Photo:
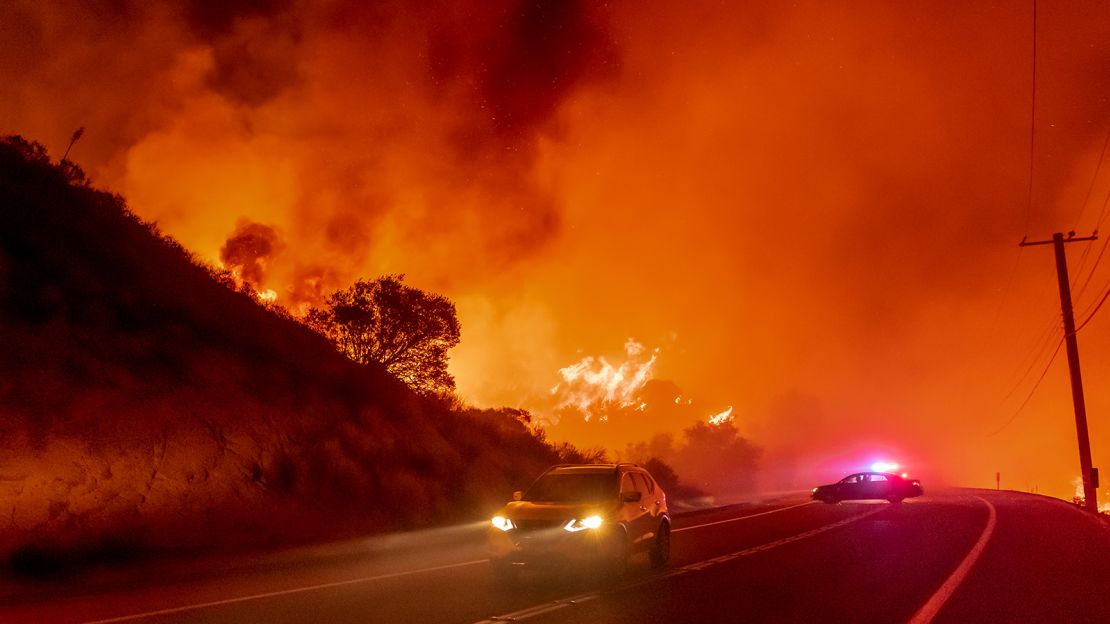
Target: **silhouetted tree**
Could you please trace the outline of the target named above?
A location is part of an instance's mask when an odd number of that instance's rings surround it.
[[[643,467],[652,475],[657,483],[667,492],[676,492],[679,481],[678,476],[672,467],[661,459],[652,457],[643,463]]]
[[[695,486],[717,494],[749,491],[755,487],[755,476],[761,449],[742,437],[732,421],[712,426],[704,422],[698,422],[684,431],[685,442],[677,451],[673,460],[684,478],[690,480]]]
[[[605,448],[598,446],[580,449],[568,442],[562,442],[554,445],[554,450],[560,463],[581,464],[611,463],[608,453]]]
[[[403,275],[388,275],[371,281],[359,280],[348,289],[339,291],[327,298],[324,308],[312,308],[305,319],[309,325],[333,341],[339,350],[355,361],[362,363],[377,362],[421,394],[442,394],[454,390],[454,381],[447,369],[447,351],[459,343],[460,329],[454,304],[444,296],[432,294],[403,284]]]

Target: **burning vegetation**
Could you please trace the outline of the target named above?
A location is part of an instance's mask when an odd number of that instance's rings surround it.
[[[0,341],[0,500],[4,501],[0,554],[29,569],[49,563],[163,550],[181,551],[301,540],[445,522],[483,513],[548,465],[579,452],[571,446],[556,447],[537,434],[524,411],[463,409],[443,398],[417,395],[373,358],[355,364],[319,334],[218,279],[174,241],[131,214],[121,198],[93,189],[74,166],[51,164],[42,146],[12,136],[0,142]],[[395,277],[374,283],[395,295],[416,296]],[[425,300],[450,320],[449,305],[433,297]],[[248,258],[263,248],[251,243]]]
[[[267,512],[289,518],[316,508],[362,513],[352,492],[385,491],[412,500],[412,511],[385,520],[413,524],[438,519],[436,479],[461,466],[489,497],[546,460],[614,457],[667,462],[693,487],[747,489],[757,463],[772,483],[802,488],[823,460],[861,435],[909,448],[951,480],[975,485],[1001,471],[1068,496],[1072,444],[1053,407],[1067,392],[1035,380],[1044,358],[1024,338],[1056,317],[1030,264],[1014,264],[1015,242],[1032,228],[1098,229],[1105,213],[1083,197],[1103,197],[1109,21],[1076,7],[1055,8],[1042,39],[1041,91],[1028,93],[1025,36],[984,38],[981,32],[1028,32],[1024,7],[893,7],[873,12],[820,2],[692,3],[670,7],[560,0],[432,0],[426,3],[121,1],[60,4],[15,0],[0,6],[0,66],[10,70],[0,89],[0,130],[67,141],[101,184],[126,194],[136,215],[117,197],[93,190],[71,160],[51,167],[41,146],[16,140],[4,143],[4,229],[0,231],[1,445],[0,486],[13,500],[8,544],[117,535],[158,545],[158,523],[181,528],[200,517],[212,530],[189,538],[212,543],[240,531],[267,540]],[[430,333],[398,331],[390,311],[418,311]],[[1084,268],[1092,288],[1075,303],[1092,310],[1105,276]],[[479,405],[517,405],[533,411],[456,409],[454,393]],[[742,468],[715,482],[714,475],[731,452]],[[1094,388],[1109,369],[1096,359],[1089,369]],[[1026,95],[1038,102],[1031,138]],[[1018,362],[1014,384],[999,362]],[[1108,409],[1102,395],[1092,397],[1092,413]],[[1106,325],[1084,329],[1099,344]],[[982,432],[1013,421],[997,438]]]
[[[902,2],[863,12],[849,3],[703,0],[654,5],[556,0],[429,0],[425,2],[126,0],[68,3],[10,0],[0,5],[1,131],[36,136],[60,155],[77,127],[88,129],[72,150],[102,186],[126,194],[135,212],[255,293],[299,318],[360,279],[393,274],[453,301],[467,338],[452,350],[448,373],[467,402],[548,409],[552,385],[576,386],[555,372],[590,353],[619,368],[623,353],[607,354],[614,340],[635,335],[649,355],[661,344],[669,360],[657,377],[675,380],[696,407],[656,429],[672,433],[733,405],[737,427],[767,448],[767,468],[800,453],[834,453],[868,426],[890,443],[915,447],[949,480],[987,485],[999,469],[1024,484],[1070,498],[1073,444],[1054,407],[1069,396],[1051,374],[1031,393],[1049,358],[1037,335],[1057,317],[1038,262],[1016,261],[1018,239],[1038,232],[1104,229],[1103,217],[1110,25],[1105,2],[1063,3],[1041,12],[1040,54],[1031,54],[1029,5],[964,3],[927,7]],[[1076,296],[1077,311],[1090,310],[1105,291],[1107,264],[1095,248],[1077,276],[1091,287]],[[782,421],[775,403],[795,395],[815,397],[821,413]],[[1110,367],[1096,357],[1083,363],[1095,389]],[[1092,345],[1108,343],[1105,323],[1084,328]],[[641,401],[653,427],[663,422],[660,402]],[[1110,398],[1091,392],[1091,414],[1110,410]],[[1110,448],[1107,432],[1094,427],[1092,448]],[[621,449],[625,438],[597,441]]]

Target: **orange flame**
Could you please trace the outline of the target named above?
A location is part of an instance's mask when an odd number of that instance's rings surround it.
[[[728,422],[732,421],[733,406],[729,405],[728,408],[716,414],[709,416],[708,421],[710,425],[718,426]]]
[[[587,422],[596,415],[602,420],[606,419],[604,412],[610,407],[626,408],[638,404],[641,411],[647,407],[646,403],[637,401],[639,391],[653,376],[653,367],[660,353],[658,348],[649,352],[643,345],[630,338],[624,343],[625,359],[614,366],[604,357],[588,356],[576,363],[558,370],[563,381],[551,389],[551,394],[557,398],[556,410],[573,409],[583,414]]]

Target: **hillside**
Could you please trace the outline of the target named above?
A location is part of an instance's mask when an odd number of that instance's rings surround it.
[[[0,141],[0,445],[0,557],[27,557],[29,552],[89,558],[157,550],[193,550],[330,537],[473,518],[556,459],[552,448],[530,432],[514,411],[459,411],[415,395],[381,368],[351,363],[317,334],[217,281],[179,245],[130,213],[122,198],[92,188],[72,164],[53,165],[41,146],[13,137]]]

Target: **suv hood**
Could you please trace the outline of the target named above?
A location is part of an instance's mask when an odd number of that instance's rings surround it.
[[[515,501],[507,504],[499,514],[514,520],[548,520],[578,518],[595,514],[605,514],[616,508],[616,503],[550,503],[526,501]]]

